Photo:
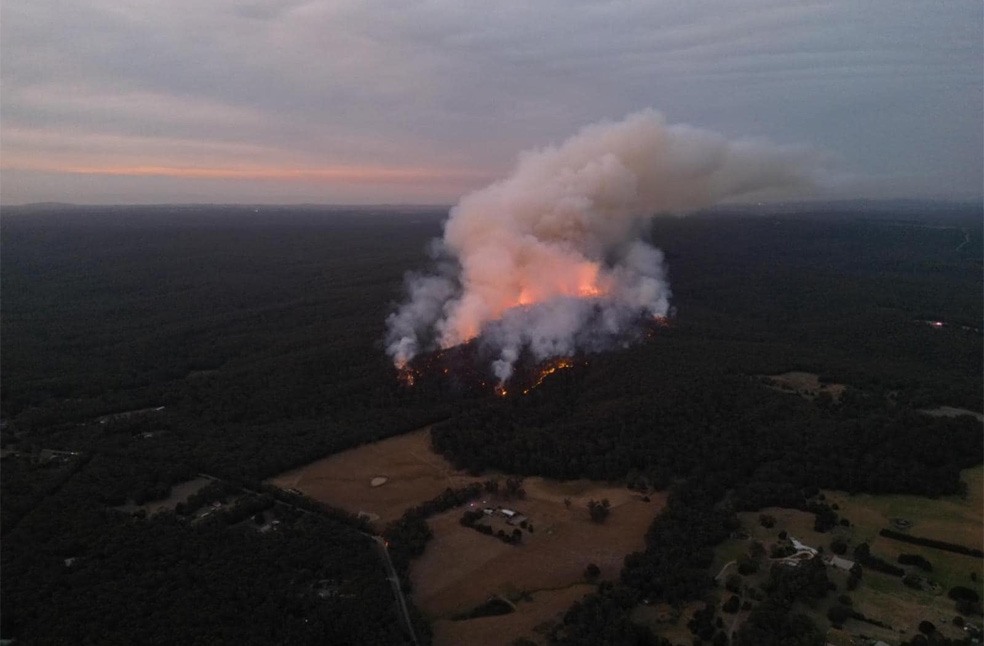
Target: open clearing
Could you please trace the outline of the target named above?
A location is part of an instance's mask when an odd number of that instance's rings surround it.
[[[924,497],[908,495],[873,495],[861,494],[851,495],[844,492],[832,491],[826,492],[828,503],[835,503],[840,507],[839,514],[850,519],[856,526],[856,532],[866,532],[864,538],[874,540],[876,544],[894,542],[876,535],[879,529],[891,528],[891,518],[903,518],[912,523],[909,534],[979,548],[984,544],[984,465],[961,471],[961,478],[967,485],[967,497],[947,496],[935,500]]]
[[[616,579],[627,554],[644,548],[644,534],[665,503],[665,495],[654,493],[647,502],[639,492],[586,480],[560,482],[539,478],[523,479],[526,499],[512,500],[489,494],[469,505],[435,515],[427,520],[434,534],[423,555],[412,563],[410,572],[414,604],[434,622],[435,644],[508,644],[520,637],[543,643],[542,631],[533,628],[560,618],[571,604],[594,588],[584,582],[583,573],[589,562],[599,566],[601,579]],[[277,476],[268,482],[284,489],[297,489],[309,497],[355,513],[378,514],[377,530],[401,516],[406,509],[437,496],[449,487],[456,488],[492,478],[505,479],[505,474],[488,473],[476,478],[455,470],[444,458],[431,451],[429,427],[418,431],[349,450]],[[513,545],[459,524],[465,509],[511,507],[529,519],[520,545]],[[508,615],[455,621],[450,618],[479,606],[496,594],[516,603],[516,611]],[[603,524],[591,522],[587,508],[589,500],[609,500],[612,512]],[[493,525],[506,527],[504,520],[496,516]]]
[[[768,550],[783,529],[807,545],[830,552],[831,541],[836,537],[844,539],[850,546],[843,558],[852,559],[853,548],[859,543],[868,542],[874,555],[894,564],[899,554],[919,554],[932,563],[933,571],[923,575],[941,586],[939,592],[915,590],[903,585],[900,578],[865,568],[860,587],[848,594],[853,601],[853,607],[865,615],[891,625],[895,630],[882,629],[853,619],[847,621],[843,631],[828,632],[829,643],[850,643],[850,635],[864,634],[894,644],[917,633],[918,624],[923,618],[933,622],[942,633],[952,638],[961,638],[966,635],[950,623],[955,614],[954,602],[945,595],[955,584],[978,589],[981,583],[974,583],[969,575],[976,573],[979,580],[984,579],[984,561],[973,557],[905,543],[879,536],[879,530],[892,527],[892,519],[905,519],[911,523],[909,534],[979,548],[984,542],[984,467],[979,466],[960,473],[968,488],[967,497],[949,496],[934,500],[918,496],[851,494],[838,491],[825,491],[826,502],[838,506],[837,514],[851,522],[851,527],[838,526],[826,533],[814,532],[814,514],[791,509],[771,508],[737,514],[750,539],[729,539],[716,548],[712,572],[717,573],[723,565],[747,552],[751,541],[758,540]],[[845,592],[846,574],[828,566],[828,577],[837,585],[838,591],[808,610],[818,625],[827,625],[826,612],[836,596]],[[759,513],[771,515],[777,520],[774,527],[766,530],[759,522]],[[767,567],[747,581],[764,581]],[[908,566],[906,570],[922,574],[918,569]]]
[[[947,406],[943,406],[933,409],[921,409],[920,412],[933,416],[944,417],[957,417],[967,415],[974,417],[979,421],[984,422],[984,414],[974,411],[966,409]]]
[[[521,601],[516,603],[516,611],[507,615],[477,618],[465,621],[454,621],[446,619],[440,619],[433,622],[434,643],[439,645],[444,644],[511,644],[516,640],[522,638],[538,643],[544,643],[543,635],[536,629],[561,617],[571,605],[594,590],[594,585],[582,583],[564,589],[538,592],[531,595],[532,601]]]
[[[435,497],[449,487],[458,488],[481,479],[458,472],[441,456],[431,451],[429,427],[423,429],[345,451],[290,471],[268,480],[272,484],[283,489],[295,489],[316,500],[356,513],[363,512],[373,519],[377,530],[399,518],[408,508]]]
[[[794,392],[806,397],[812,398],[822,393],[828,393],[834,400],[838,399],[845,389],[845,385],[833,383],[821,383],[818,375],[814,373],[793,371],[781,374],[764,377],[773,387],[783,391]]]
[[[461,508],[433,516],[429,523],[435,535],[423,556],[413,563],[411,569],[415,603],[429,616],[446,618],[479,605],[495,593],[514,601],[524,591],[562,588],[582,581],[586,565],[596,563],[603,579],[616,579],[626,554],[645,548],[643,536],[665,501],[659,494],[648,503],[637,493],[583,480],[561,483],[530,477],[523,482],[528,495],[525,500],[504,503],[526,515],[534,528],[534,533],[523,532],[523,545],[511,545],[460,525]],[[591,522],[587,509],[588,500],[606,498],[612,503],[612,513],[603,525]],[[489,505],[498,506],[498,501],[486,498]],[[570,509],[564,504],[565,497],[571,501]]]
[[[129,502],[125,505],[115,508],[128,513],[133,513],[139,510],[144,510],[148,516],[163,510],[174,510],[178,504],[184,502],[191,496],[199,491],[212,482],[209,478],[200,477],[172,486],[171,495],[165,500],[154,501],[139,505]]]

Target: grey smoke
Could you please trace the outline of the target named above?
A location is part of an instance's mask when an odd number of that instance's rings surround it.
[[[810,185],[817,166],[810,151],[749,139],[729,140],[722,135],[685,125],[667,125],[661,114],[647,109],[618,121],[589,125],[562,144],[522,153],[509,177],[463,197],[448,215],[440,248],[455,270],[407,277],[407,300],[388,318],[387,349],[399,368],[424,349],[451,347],[478,337],[498,355],[490,367],[501,382],[507,381],[523,348],[539,360],[605,346],[643,316],[666,317],[671,304],[662,253],[640,239],[644,225],[653,215],[682,213],[764,190],[798,189]]]

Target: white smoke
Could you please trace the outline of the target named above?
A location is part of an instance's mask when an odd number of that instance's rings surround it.
[[[653,215],[688,211],[759,191],[807,186],[813,171],[811,157],[804,151],[753,140],[729,140],[718,134],[684,125],[667,125],[661,114],[648,109],[616,122],[590,125],[560,145],[521,154],[513,172],[503,180],[465,196],[450,212],[441,242],[444,254],[457,263],[454,271],[407,277],[408,300],[388,317],[387,348],[398,367],[426,348],[454,346],[478,337],[498,355],[491,368],[502,382],[508,379],[522,350],[527,348],[537,360],[600,347],[620,335],[642,315],[665,316],[670,306],[662,253],[639,239],[644,224]]]

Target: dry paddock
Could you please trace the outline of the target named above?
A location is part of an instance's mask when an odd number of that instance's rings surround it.
[[[410,572],[414,603],[434,622],[435,644],[509,644],[521,636],[541,643],[544,623],[559,619],[570,605],[594,588],[584,583],[583,574],[588,563],[599,565],[602,579],[615,579],[627,554],[644,548],[644,534],[666,501],[662,494],[654,494],[649,501],[628,489],[586,480],[559,482],[541,478],[527,478],[523,484],[528,497],[517,501],[488,496],[475,502],[474,507],[511,507],[526,515],[534,531],[523,531],[522,545],[512,545],[460,525],[462,507],[439,514],[427,520],[434,534],[423,555],[413,563]],[[378,516],[377,529],[398,518],[408,508],[439,495],[444,489],[506,475],[489,473],[477,478],[458,471],[431,449],[429,429],[425,429],[346,451],[275,477],[269,482],[285,489],[295,488],[310,497],[347,510]],[[452,621],[451,617],[480,605],[495,593],[516,602],[516,612],[504,616]],[[602,525],[591,521],[586,507],[590,500],[609,499],[613,511]],[[386,477],[385,485],[371,486],[372,479]]]

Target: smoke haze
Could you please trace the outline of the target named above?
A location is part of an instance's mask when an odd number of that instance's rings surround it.
[[[805,151],[754,140],[730,140],[716,133],[684,125],[667,125],[661,114],[647,109],[618,122],[591,124],[560,145],[522,153],[509,177],[465,196],[451,211],[442,238],[435,247],[441,264],[432,274],[407,276],[407,301],[388,317],[387,350],[399,368],[420,352],[437,347],[448,348],[479,337],[495,356],[491,368],[501,383],[507,380],[524,348],[538,360],[601,348],[627,333],[641,317],[663,317],[669,313],[671,292],[666,279],[662,252],[641,240],[645,224],[653,215],[685,212],[762,190],[795,188],[810,184],[812,160]]]

